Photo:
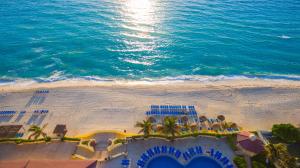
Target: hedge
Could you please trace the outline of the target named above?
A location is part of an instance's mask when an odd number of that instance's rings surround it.
[[[35,139],[30,139],[29,141],[29,139],[13,138],[8,138],[0,139],[0,142],[13,142],[17,144],[26,143],[39,142],[46,141],[44,142],[49,142],[53,139],[50,137],[45,137],[47,138],[42,138],[34,140]],[[61,141],[80,141],[80,139],[79,138],[75,138],[65,137],[61,139],[63,140]]]
[[[235,164],[237,167],[238,168],[247,168],[247,164],[245,159],[242,157],[238,156],[233,159],[233,160]]]
[[[62,140],[65,141],[80,141],[82,139],[78,138],[66,137],[63,137]]]
[[[178,135],[174,137],[175,139],[180,138],[191,137],[204,136],[202,135],[217,137],[215,138],[219,138],[231,136],[235,136],[236,134],[237,133],[228,134],[212,133],[206,132],[203,132],[199,133],[194,133],[184,134]],[[151,134],[146,137],[143,135],[139,135],[128,137],[131,138],[135,139],[140,138],[149,138],[154,137],[163,138],[171,140],[172,138],[173,137],[161,134]]]

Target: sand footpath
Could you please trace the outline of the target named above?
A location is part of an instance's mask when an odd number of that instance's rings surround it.
[[[115,83],[71,82],[61,82],[46,84],[38,84],[27,86],[0,86],[0,110],[14,110],[18,111],[25,110],[27,111],[26,115],[16,124],[26,124],[30,117],[33,110],[40,109],[48,109],[49,111],[42,124],[48,123],[47,131],[52,132],[56,124],[66,124],[68,129],[68,135],[72,136],[89,132],[96,130],[127,130],[135,132],[134,125],[136,121],[141,120],[145,118],[145,113],[151,104],[191,105],[195,105],[199,115],[205,115],[209,117],[215,117],[219,114],[223,114],[228,121],[234,121],[246,129],[250,130],[263,129],[269,129],[275,123],[287,123],[300,124],[300,82],[291,81],[253,80],[232,80],[209,83],[191,82],[163,83],[158,84],[144,83]],[[34,91],[41,88],[45,88],[50,90],[42,104],[37,105],[33,104],[26,107],[26,105],[33,95]]]

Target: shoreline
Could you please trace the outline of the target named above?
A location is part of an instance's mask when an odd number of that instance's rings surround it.
[[[45,82],[39,83],[35,82],[15,83],[17,84],[0,85],[0,93],[7,92],[13,92],[28,91],[36,89],[51,89],[70,88],[91,87],[89,88],[98,87],[115,87],[119,88],[134,87],[146,87],[150,86],[155,87],[183,87],[200,88],[198,89],[205,88],[213,88],[220,87],[220,89],[228,87],[237,88],[245,88],[262,87],[285,88],[300,88],[300,81],[287,80],[277,79],[223,79],[225,80],[211,81],[186,81],[182,80],[174,81],[132,81],[128,80],[116,81],[104,81],[82,80],[67,80],[51,82]]]

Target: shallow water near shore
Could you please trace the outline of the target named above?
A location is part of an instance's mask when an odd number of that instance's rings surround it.
[[[125,80],[142,81],[206,80],[207,75],[210,81],[231,78],[257,78],[295,80],[300,80],[300,2],[293,0],[276,0],[272,1],[260,0],[223,0],[207,1],[189,0],[185,1],[173,0],[126,0],[100,1],[92,0],[80,1],[76,0],[52,1],[38,1],[30,0],[20,3],[16,0],[0,1],[0,60],[4,63],[0,67],[0,83],[5,84],[13,84],[21,81],[50,82],[73,79],[82,79],[94,81],[108,80],[119,81]]]

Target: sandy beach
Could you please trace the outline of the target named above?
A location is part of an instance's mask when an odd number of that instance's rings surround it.
[[[146,118],[145,113],[151,104],[155,104],[162,105],[166,104],[179,105],[195,105],[197,112],[208,117],[215,117],[220,114],[225,115],[227,121],[233,121],[247,130],[266,129],[270,129],[273,123],[287,123],[300,124],[300,82],[279,80],[227,80],[229,81],[206,82],[185,82],[163,83],[123,82],[109,82],[69,81],[27,85],[15,85],[1,86],[0,103],[0,110],[4,110],[27,111],[23,119],[16,123],[12,122],[12,124],[26,124],[31,115],[34,110],[45,109],[50,110],[41,125],[48,123],[47,130],[51,134],[56,124],[67,124],[68,136],[73,136],[99,130],[127,130],[131,132],[136,132],[134,125],[136,121]],[[47,89],[51,92],[46,95],[43,103],[26,106],[36,89]],[[14,121],[16,116],[11,120]],[[2,125],[7,124],[2,122]]]

